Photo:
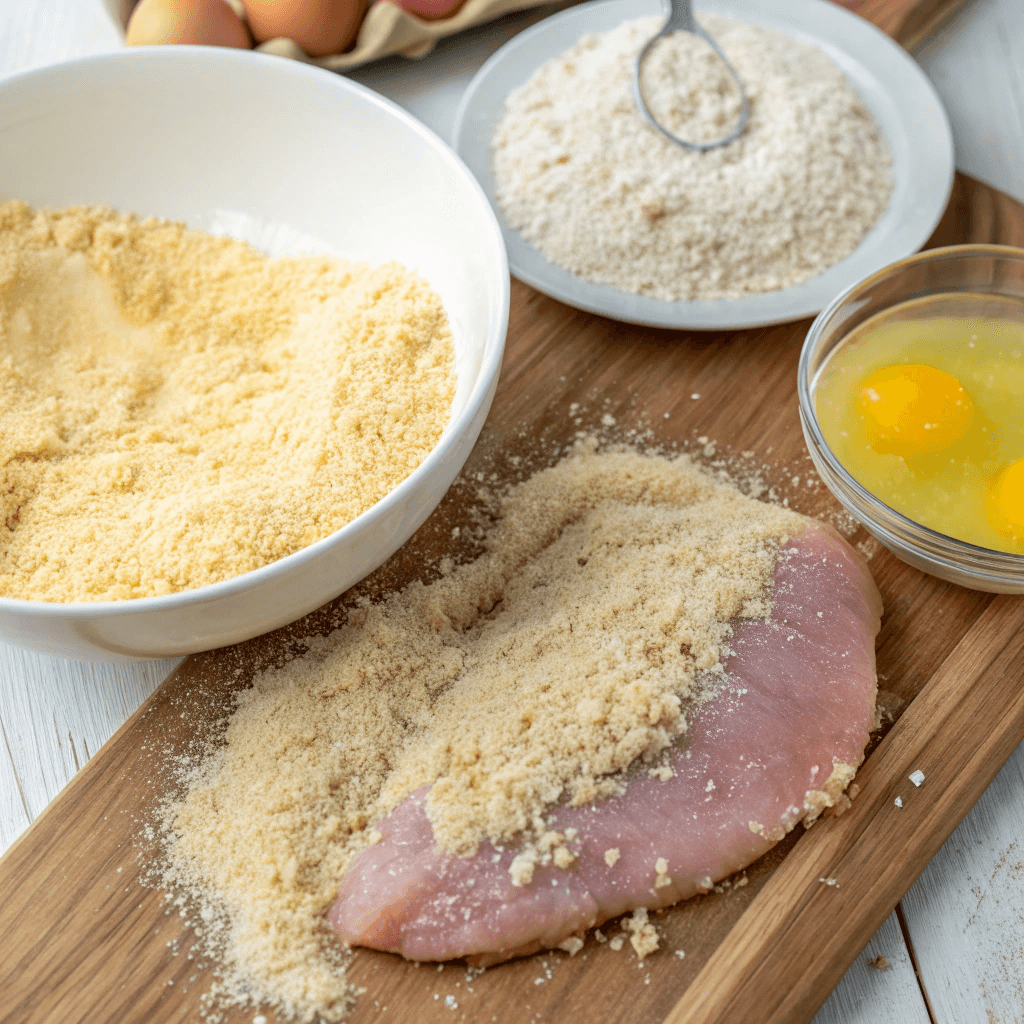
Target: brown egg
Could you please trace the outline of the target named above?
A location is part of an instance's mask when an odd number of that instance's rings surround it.
[[[354,41],[367,6],[366,0],[243,0],[250,27],[257,43],[281,36],[294,40],[310,56],[320,57],[342,52]]]
[[[429,21],[443,20],[455,16],[467,0],[391,0],[396,4],[422,20]]]
[[[193,44],[248,48],[252,46],[251,37],[243,22],[225,0],[141,0],[135,8],[128,23],[126,34],[127,45]]]

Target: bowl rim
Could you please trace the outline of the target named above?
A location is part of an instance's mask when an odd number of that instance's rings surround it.
[[[842,72],[871,112],[880,130],[891,116],[900,122],[881,132],[893,158],[893,189],[879,217],[847,257],[800,283],[781,289],[734,298],[668,301],[622,291],[583,279],[552,263],[500,215],[516,278],[556,300],[597,315],[652,328],[699,331],[742,330],[761,328],[813,317],[854,274],[860,276],[881,263],[869,255],[876,247],[896,250],[876,254],[885,261],[919,250],[933,234],[948,205],[956,175],[954,143],[947,113],[935,87],[904,48],[848,5],[817,0],[792,0],[786,4],[769,4],[761,0],[702,0],[701,12],[731,16],[777,32],[821,50]],[[608,30],[625,20],[664,13],[652,0],[592,0],[560,10],[512,37],[481,66],[459,101],[452,136],[454,148],[470,162],[497,210],[490,143],[509,91],[523,84],[541,65],[578,42],[585,33]],[[906,155],[898,159],[899,142],[913,127],[923,130],[937,150],[921,181],[921,169]],[[877,88],[886,95],[889,109],[885,117],[865,96]],[[902,204],[894,205],[904,186],[912,189]],[[823,291],[819,284],[826,276],[835,278]],[[850,272],[846,263],[869,263]],[[905,233],[908,245],[891,244]],[[848,64],[858,65],[860,72],[855,76]],[[901,88],[895,88],[889,76],[895,75]],[[909,217],[898,226],[891,219]]]
[[[877,530],[895,545],[909,550],[920,559],[962,573],[968,573],[993,582],[1024,582],[1024,555],[983,546],[942,533],[911,518],[888,505],[862,484],[849,472],[830,447],[821,430],[812,396],[810,369],[812,354],[825,327],[835,313],[857,294],[903,267],[963,257],[1010,257],[1024,263],[1024,248],[996,243],[964,243],[927,249],[895,262],[852,284],[832,300],[813,321],[803,342],[798,365],[798,395],[800,418],[808,439],[829,470],[852,496],[838,492],[832,482],[826,479],[825,483],[840,502],[859,519],[867,518],[871,531]],[[897,536],[874,516],[876,508],[885,510],[905,532],[905,536]],[[960,560],[964,556],[983,560],[991,564],[991,569],[963,565]],[[939,551],[926,549],[918,543],[918,538],[928,541]],[[1014,574],[1009,578],[1000,574],[999,569]],[[823,362],[815,374],[815,379],[824,367]]]
[[[261,64],[261,73],[289,76],[353,95],[397,119],[404,127],[427,142],[479,200],[483,221],[499,261],[497,269],[501,290],[499,299],[491,313],[477,377],[461,411],[450,418],[437,442],[415,469],[368,509],[325,537],[275,561],[221,581],[165,595],[95,601],[60,602],[0,596],[0,611],[25,616],[78,620],[174,610],[232,597],[288,574],[319,558],[324,552],[384,517],[426,478],[435,471],[478,414],[500,373],[508,327],[511,286],[507,252],[498,221],[482,188],[460,156],[441,137],[399,105],[366,86],[318,66],[250,50],[194,45],[131,48],[91,55],[14,73],[0,80],[0,104],[6,92],[37,80],[69,77],[105,65],[148,63],[193,70],[197,60],[217,64]]]

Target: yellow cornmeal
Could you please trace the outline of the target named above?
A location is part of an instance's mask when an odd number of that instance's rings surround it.
[[[636,760],[653,758],[686,730],[685,709],[698,670],[720,671],[734,619],[767,615],[779,542],[804,528],[804,517],[751,499],[700,471],[689,460],[586,449],[514,489],[502,500],[483,555],[427,586],[419,583],[351,612],[347,624],[299,660],[262,673],[238,699],[224,738],[188,778],[188,794],[166,812],[170,886],[204,904],[203,926],[221,956],[227,998],[268,1000],[289,1016],[337,1020],[351,997],[334,941],[321,924],[340,879],[358,853],[378,838],[372,825],[423,785],[432,785],[426,806],[438,844],[455,854],[470,855],[484,837],[501,842],[523,831],[541,846],[558,846],[545,817],[560,797],[581,804],[622,790],[622,770]]]
[[[423,461],[447,424],[455,387],[453,342],[441,301],[421,278],[394,263],[375,269],[324,256],[266,258],[244,243],[152,219],[142,221],[101,206],[39,211],[11,201],[0,209],[0,596],[59,602],[116,600],[174,593],[223,580],[272,562],[329,535],[378,501]]]

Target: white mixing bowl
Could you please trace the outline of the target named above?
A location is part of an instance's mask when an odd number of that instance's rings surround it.
[[[364,87],[320,69],[258,53],[202,47],[155,47],[117,53],[27,72],[0,82],[0,200],[19,199],[35,206],[105,203],[123,211],[184,221],[193,227],[235,235],[274,251],[326,251],[375,264],[393,259],[419,271],[442,297],[455,335],[458,385],[451,421],[436,447],[414,472],[375,506],[332,535],[291,556],[230,580],[174,595],[116,602],[61,604],[0,598],[0,640],[48,653],[79,659],[116,660],[180,655],[235,643],[291,622],[335,597],[378,566],[400,547],[434,509],[467,459],[489,409],[499,374],[508,319],[509,275],[502,237],[491,208],[472,175],[445,144],[402,110]]]

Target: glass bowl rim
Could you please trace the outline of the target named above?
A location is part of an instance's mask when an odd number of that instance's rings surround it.
[[[937,531],[907,516],[885,503],[856,479],[836,456],[822,434],[812,396],[810,368],[812,354],[825,328],[836,312],[857,294],[905,267],[965,257],[1003,257],[1024,263],[1024,248],[992,243],[966,243],[929,249],[888,265],[852,284],[832,300],[813,321],[803,342],[798,365],[798,395],[800,415],[804,428],[827,467],[837,478],[836,483],[852,494],[848,497],[837,492],[832,482],[826,480],[826,485],[851,513],[870,524],[869,531],[879,530],[896,545],[905,547],[922,560],[943,565],[958,572],[967,572],[989,580],[1016,583],[1024,583],[1024,555],[981,546]],[[893,519],[905,535],[897,535],[883,522],[879,522],[878,511]],[[986,563],[989,570],[963,563],[968,558]],[[847,502],[854,498],[857,508],[851,508]],[[920,545],[921,540],[929,542],[930,549]],[[939,290],[934,295],[951,293]]]

